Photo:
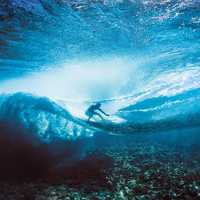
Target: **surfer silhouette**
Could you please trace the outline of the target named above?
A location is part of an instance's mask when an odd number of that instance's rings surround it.
[[[98,112],[100,112],[106,116],[109,116],[109,114],[105,113],[101,108],[101,103],[97,103],[94,105],[92,105],[87,109],[85,113],[88,117],[88,121],[87,119],[88,123],[92,117],[93,118],[95,116],[99,116],[97,117],[101,118],[101,120],[105,120],[104,119],[100,113]]]

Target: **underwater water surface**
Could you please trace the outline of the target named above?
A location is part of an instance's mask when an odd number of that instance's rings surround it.
[[[31,155],[34,163],[42,162],[44,169],[53,162],[56,166],[65,165],[84,158],[93,151],[104,149],[104,141],[108,146],[115,148],[117,144],[131,146],[140,143],[144,144],[144,152],[149,150],[145,146],[150,148],[152,153],[161,152],[160,147],[154,152],[151,145],[155,143],[163,146],[167,145],[167,151],[178,151],[182,150],[180,155],[189,152],[199,153],[200,109],[200,0],[194,0],[91,0],[0,0],[0,131],[1,137],[0,160],[7,158],[0,170],[4,172],[8,165],[13,165],[17,159],[14,152],[18,155],[22,154],[28,149],[28,154],[19,158],[23,160]],[[97,102],[101,102],[103,110],[110,114],[103,122],[96,118],[87,124],[86,108]],[[7,151],[9,144],[14,150],[10,152]],[[35,169],[40,169],[37,164]],[[136,147],[136,153],[140,151]],[[134,144],[129,144],[131,140]]]

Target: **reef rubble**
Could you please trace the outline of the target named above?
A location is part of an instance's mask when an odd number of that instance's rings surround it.
[[[200,157],[197,151],[185,151],[181,149],[157,143],[153,144],[138,143],[133,141],[125,144],[121,143],[107,143],[102,147],[97,148],[97,151],[90,154],[83,160],[79,161],[76,165],[64,167],[57,173],[52,172],[44,179],[25,182],[21,181],[9,182],[4,181],[0,183],[0,200],[19,200],[73,200],[146,200],[150,199],[159,200],[196,200],[200,199],[200,175],[199,171]]]

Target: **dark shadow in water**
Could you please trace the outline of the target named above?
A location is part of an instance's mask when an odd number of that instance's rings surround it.
[[[11,135],[9,130],[5,131],[5,129],[1,129],[0,140],[0,180],[23,180],[36,179],[45,176],[48,170],[55,161],[55,157],[49,153],[48,147],[45,145],[38,147],[34,146],[34,145],[30,138],[25,136],[23,138],[20,133],[16,138],[12,133]]]
[[[108,172],[112,165],[112,159],[104,154],[99,152],[93,153],[93,150],[88,141],[90,139],[84,139],[77,141],[70,142],[56,141],[50,144],[38,144],[37,139],[22,131],[21,131],[19,127],[15,130],[4,125],[0,124],[0,180],[18,182],[43,180],[50,183],[67,182],[72,185],[76,186],[90,182],[97,181],[96,185],[103,186],[106,181],[105,171]],[[90,150],[90,154],[86,152]]]

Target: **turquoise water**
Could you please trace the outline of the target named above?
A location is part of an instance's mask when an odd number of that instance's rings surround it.
[[[178,133],[185,135],[197,141],[200,123],[200,22],[200,4],[198,0],[189,1],[167,0],[158,1],[142,0],[98,1],[20,0],[0,0],[0,123],[2,132],[17,138],[19,134],[30,136],[32,142],[36,147],[45,144],[50,145],[59,142],[75,141],[86,137],[90,142],[97,133],[124,135],[129,135],[155,133],[170,133],[170,137]],[[111,115],[105,122],[87,124],[84,113],[88,106],[98,101],[102,102],[103,109]],[[62,151],[54,145],[53,150]]]
[[[200,74],[199,67],[200,62],[199,53],[200,34],[199,30],[200,20],[199,12],[200,6],[198,1],[100,1],[93,2],[79,1],[40,1],[34,0],[29,2],[13,0],[14,1],[1,1],[1,29],[0,38],[1,72],[1,92],[10,94],[18,92],[31,93],[38,96],[47,97],[67,107],[73,115],[83,117],[84,110],[90,102],[99,101],[105,102],[105,108],[115,116],[122,118],[131,123],[155,124],[170,124],[168,128],[172,127],[199,126],[199,78]],[[13,97],[16,105],[18,100]]]

